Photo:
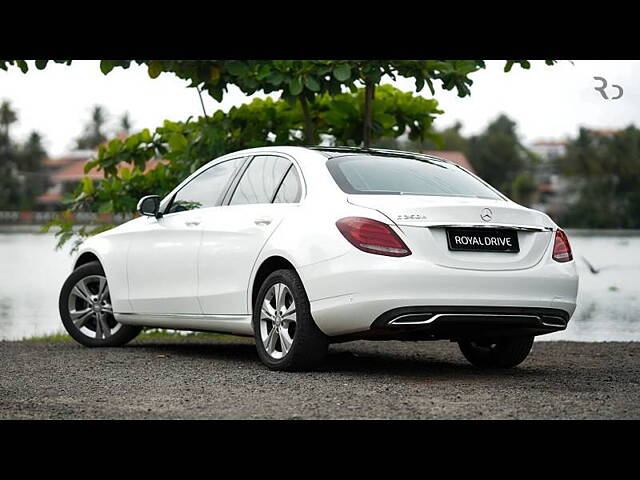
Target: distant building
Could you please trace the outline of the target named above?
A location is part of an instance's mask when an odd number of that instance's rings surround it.
[[[46,192],[38,197],[37,202],[37,210],[44,211],[53,211],[65,209],[62,201],[65,194],[73,192],[84,176],[87,176],[94,181],[98,181],[104,178],[104,172],[95,168],[90,170],[87,174],[84,173],[85,165],[91,160],[95,158],[96,151],[91,150],[81,150],[71,152],[61,157],[55,158],[50,158],[45,161],[45,167],[49,175],[50,182],[52,185]],[[152,159],[147,162],[146,171],[152,170],[161,162],[166,162],[166,160]],[[126,163],[122,163],[119,167],[132,167]]]
[[[538,140],[529,145],[529,150],[536,154],[542,162],[537,168],[534,177],[538,185],[537,191],[533,199],[532,208],[542,211],[555,218],[566,210],[567,200],[566,195],[569,184],[567,180],[559,174],[557,160],[565,155],[568,142],[563,140]]]
[[[74,175],[71,180],[63,180],[69,177],[69,171],[75,171],[79,170],[83,173],[84,166],[88,161],[94,157],[96,152],[92,150],[78,150],[67,153],[63,156],[54,158],[47,158],[44,162],[44,168],[49,177],[51,186],[48,190],[37,198],[36,205],[36,209],[42,211],[61,210],[63,207],[62,200],[65,193],[73,191],[81,179],[83,175]]]
[[[422,153],[438,157],[443,158],[456,164],[466,169],[475,174],[476,172],[464,153],[460,151],[433,150],[432,150],[428,151],[423,151]]]
[[[530,145],[529,149],[535,153],[544,160],[552,160],[563,156],[566,152],[566,141],[541,141],[543,140],[534,142]]]
[[[623,132],[623,130],[619,129],[586,129],[588,132],[594,135],[609,137],[612,137]]]

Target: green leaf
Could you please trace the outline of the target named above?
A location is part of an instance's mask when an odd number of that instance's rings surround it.
[[[296,77],[290,81],[289,84],[289,88],[291,95],[297,96],[298,95],[302,92],[303,86],[301,81],[299,77]]]
[[[100,63],[100,69],[103,74],[108,74],[114,67],[115,66],[113,61],[105,60],[101,60]],[[151,77],[154,78],[156,77]]]
[[[35,63],[37,69],[42,70],[45,68],[49,60],[36,60]]]
[[[235,76],[241,76],[245,75],[248,71],[247,65],[241,61],[230,61],[227,66],[228,72]]]
[[[107,152],[112,155],[116,154],[117,153],[121,150],[122,146],[122,141],[118,139],[113,139],[108,143],[107,148]]]
[[[94,160],[87,162],[84,167],[84,173],[87,174],[87,173],[98,165],[98,160]]]
[[[272,73],[267,77],[266,81],[273,85],[278,85],[282,83],[284,79],[284,78],[283,74],[277,71],[276,71]]]
[[[211,87],[207,89],[207,90],[211,97],[215,99],[218,102],[222,102],[223,96],[223,91],[220,87],[216,85],[215,87]]]
[[[125,168],[121,168],[119,172],[122,179],[126,181],[129,181],[131,178],[131,171],[129,168],[123,167]]]
[[[305,76],[305,84],[308,89],[312,91],[317,92],[320,90],[320,85],[314,77],[306,75],[308,76]]]
[[[98,212],[98,213],[102,214],[107,213],[113,213],[114,208],[113,207],[113,201],[109,201],[100,205]]]
[[[143,142],[151,142],[152,138],[149,129],[145,128],[140,133],[140,137]]]
[[[82,188],[82,192],[86,195],[92,195],[94,191],[94,186],[92,180],[88,177],[86,176],[82,178],[81,182]]]
[[[219,81],[221,73],[221,71],[219,67],[215,65],[214,65],[210,67],[209,74],[209,81],[214,84],[215,84]]]
[[[149,62],[148,67],[148,73],[150,77],[154,79],[158,77],[162,71],[162,64],[158,61],[153,61]]]
[[[20,69],[22,72],[23,73],[27,73],[28,69],[28,67],[27,63],[23,60],[15,60],[16,64]]]
[[[263,64],[259,67],[257,75],[257,79],[261,81],[268,77],[271,73],[271,67],[267,64]]]
[[[176,151],[182,151],[187,148],[188,142],[186,138],[181,134],[177,133],[173,133],[169,138],[168,142],[171,150]]]
[[[343,82],[349,79],[351,75],[351,69],[349,65],[343,63],[337,66],[333,70],[333,74],[337,81]]]
[[[430,91],[432,95],[435,95],[435,90],[432,82],[430,78],[426,78],[425,80]]]

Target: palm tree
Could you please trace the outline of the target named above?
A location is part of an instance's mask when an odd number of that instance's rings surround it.
[[[104,108],[99,105],[93,106],[93,108],[90,122],[85,127],[83,135],[76,140],[77,148],[82,149],[91,149],[96,147],[106,140],[106,137],[101,130],[106,122],[106,114]]]
[[[123,132],[124,130],[128,135],[130,131],[132,126],[131,123],[128,112],[127,112],[121,117],[120,122],[120,126]]]
[[[11,124],[17,122],[17,116],[15,112],[11,109],[10,102],[5,99],[0,106],[0,130],[4,139],[9,140],[9,128]]]

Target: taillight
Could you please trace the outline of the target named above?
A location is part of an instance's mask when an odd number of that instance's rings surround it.
[[[571,249],[568,238],[565,232],[559,229],[556,231],[553,252],[552,258],[556,261],[561,262],[567,262],[573,260]]]
[[[401,257],[410,255],[411,251],[395,232],[387,225],[381,222],[371,219],[359,217],[346,217],[337,221],[336,225],[339,230],[348,241],[357,248],[363,251],[370,253],[396,257]]]

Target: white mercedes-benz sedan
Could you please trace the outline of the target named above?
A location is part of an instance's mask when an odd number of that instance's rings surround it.
[[[324,358],[330,343],[364,339],[427,340],[446,339],[458,342],[463,355],[477,367],[512,367],[526,359],[535,336],[565,329],[576,306],[578,278],[567,235],[545,214],[516,204],[466,169],[440,158],[408,152],[340,147],[265,147],[240,151],[215,159],[192,174],[165,197],[145,196],[138,204],[139,217],[83,242],[59,297],[59,309],[65,328],[77,342],[91,347],[124,345],[146,327],[229,333],[255,337],[259,357],[270,369],[299,370],[315,368]]]

